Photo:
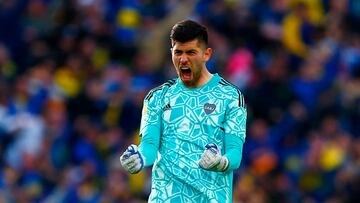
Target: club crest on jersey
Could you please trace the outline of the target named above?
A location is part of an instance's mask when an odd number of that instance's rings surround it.
[[[204,112],[208,115],[212,113],[216,108],[216,105],[215,104],[205,103],[203,109],[204,107]]]

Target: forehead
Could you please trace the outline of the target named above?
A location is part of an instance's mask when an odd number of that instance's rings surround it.
[[[194,39],[194,40],[186,42],[183,42],[173,41],[173,49],[199,49],[200,47],[200,42],[196,39]]]

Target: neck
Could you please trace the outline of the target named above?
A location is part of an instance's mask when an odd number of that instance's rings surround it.
[[[211,79],[213,75],[206,69],[208,68],[205,68],[203,72],[202,70],[201,76],[198,83],[197,83],[196,87],[200,87],[204,85]]]

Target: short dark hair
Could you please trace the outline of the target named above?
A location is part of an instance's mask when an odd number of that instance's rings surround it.
[[[199,41],[203,43],[207,46],[208,44],[208,35],[207,28],[204,26],[194,21],[190,20],[182,20],[174,25],[171,31],[170,35],[170,39],[173,41],[181,42],[182,43],[194,40],[194,39],[198,39]]]

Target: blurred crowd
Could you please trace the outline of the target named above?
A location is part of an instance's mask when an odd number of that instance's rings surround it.
[[[235,171],[234,186],[234,203],[291,203],[304,202],[347,203],[360,201],[360,0],[131,0],[1,0],[0,7],[0,202],[99,203],[145,202],[149,193],[151,168],[147,169],[139,174],[130,176],[119,167],[119,156],[129,143],[139,143],[138,131],[141,115],[142,101],[149,90],[176,76],[171,63],[169,32],[174,23],[185,18],[197,20],[209,28],[210,45],[214,50],[214,55],[207,65],[211,72],[217,72],[239,87],[246,97],[248,115],[247,139],[244,148],[241,167]]]

